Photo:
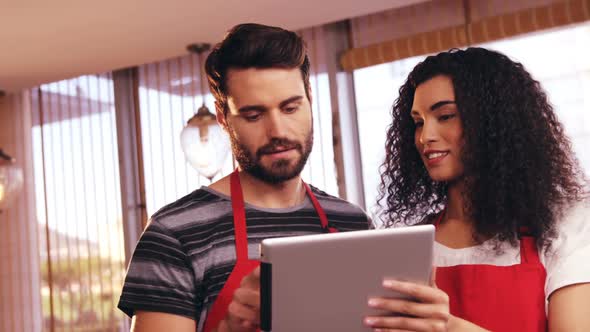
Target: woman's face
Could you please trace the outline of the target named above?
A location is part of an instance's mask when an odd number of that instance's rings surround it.
[[[443,182],[451,182],[463,177],[464,169],[461,157],[463,129],[461,118],[456,106],[453,86],[451,78],[440,74],[419,85],[416,89],[411,112],[411,116],[416,126],[415,133],[415,145],[430,176],[433,180]]]

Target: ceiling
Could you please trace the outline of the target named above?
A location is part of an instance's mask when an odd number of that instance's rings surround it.
[[[425,0],[192,0],[113,0],[91,1],[67,0],[21,0],[17,1],[3,0],[0,6],[0,90],[15,91],[40,84],[91,73],[99,73],[169,58],[186,53],[185,45],[196,42],[218,42],[232,25],[245,22],[254,22],[280,26],[295,30],[417,3]]]

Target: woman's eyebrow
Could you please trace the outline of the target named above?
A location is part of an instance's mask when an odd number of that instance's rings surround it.
[[[430,110],[433,111],[443,106],[450,104],[456,104],[455,101],[449,100],[444,100],[437,102],[430,106]]]

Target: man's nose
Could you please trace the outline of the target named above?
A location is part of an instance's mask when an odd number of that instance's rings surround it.
[[[270,138],[275,138],[284,137],[285,133],[286,124],[285,123],[285,118],[280,110],[271,110],[268,114],[266,118],[266,124],[265,122],[267,134]]]

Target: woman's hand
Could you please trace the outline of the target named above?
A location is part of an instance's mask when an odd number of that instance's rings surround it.
[[[397,293],[406,295],[416,300],[415,301],[399,299],[383,298],[373,298],[369,299],[369,306],[375,309],[383,310],[399,316],[370,316],[365,318],[365,325],[373,328],[377,331],[449,331],[449,323],[452,317],[449,311],[449,297],[445,292],[437,288],[434,282],[434,270],[430,285],[422,285],[414,283],[389,279],[383,280],[383,285],[386,289]]]

